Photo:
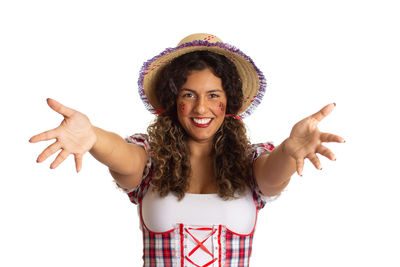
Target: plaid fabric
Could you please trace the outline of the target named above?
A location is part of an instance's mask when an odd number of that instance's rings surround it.
[[[275,148],[273,144],[269,142],[265,143],[261,143],[255,144],[250,145],[249,150],[250,159],[252,163],[253,164],[258,157],[264,153],[268,153],[272,151]],[[262,209],[265,205],[266,204],[266,200],[271,200],[275,199],[272,197],[266,197],[262,196],[261,192],[255,179],[253,175],[250,179],[250,183],[253,191],[253,197],[255,201],[255,204],[258,210]]]
[[[140,204],[139,203],[149,188],[152,175],[152,165],[150,155],[150,149],[149,144],[147,140],[147,135],[143,134],[135,134],[131,136],[130,136],[124,139],[129,143],[131,143],[136,144],[140,146],[147,152],[148,156],[148,160],[145,168],[143,172],[143,177],[141,182],[140,185],[133,190],[132,191],[128,191],[124,190],[128,195],[132,203],[136,204]]]
[[[143,247],[144,253],[143,257],[144,263],[143,267],[183,267],[181,259],[178,252],[180,251],[179,242],[175,242],[176,235],[176,231],[168,231],[170,232],[156,234],[148,231],[144,226],[143,229],[143,241],[144,239]],[[248,267],[251,254],[254,231],[248,235],[240,235],[225,229],[225,238],[220,241],[224,243],[224,248],[225,254],[222,261],[217,261],[211,266],[228,267]]]
[[[225,237],[225,241],[226,257],[224,267],[240,267],[244,266],[245,267],[249,266],[249,261],[251,254],[252,248],[252,244],[254,231],[249,235],[239,235],[229,231],[227,231]]]
[[[169,267],[178,266],[174,264],[175,251],[174,238],[174,232],[156,234],[148,231],[143,226],[143,246],[144,254],[143,252],[144,267]]]
[[[143,234],[143,253],[144,267],[175,267],[192,266],[183,260],[180,254],[180,247],[182,243],[178,228],[166,232],[158,233],[151,232],[141,221],[141,227]],[[224,229],[225,236],[219,241],[225,243],[221,246],[224,247],[222,259],[217,261],[211,266],[228,267],[248,267],[252,249],[252,245],[254,230],[249,235],[241,235],[233,232],[222,226]],[[141,183],[134,189],[129,192],[125,191],[128,195],[132,203],[140,205],[143,198],[149,188],[152,175],[152,165],[150,155],[150,148],[147,139],[147,135],[141,134],[135,134],[125,139],[127,142],[136,144],[144,148],[148,155],[148,161],[144,171]],[[249,148],[249,159],[253,163],[262,154],[272,151],[274,148],[273,143],[269,143],[252,144]],[[250,183],[252,187],[253,197],[257,212],[265,206],[266,202],[266,198],[262,196],[254,177],[250,177]]]

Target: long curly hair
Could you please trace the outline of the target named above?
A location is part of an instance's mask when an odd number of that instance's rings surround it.
[[[226,114],[235,114],[240,110],[243,101],[242,84],[235,65],[224,56],[208,51],[195,51],[176,58],[167,65],[161,72],[157,82],[156,95],[163,111],[148,128],[149,141],[153,166],[152,186],[154,191],[158,192],[161,197],[166,196],[170,191],[181,201],[189,187],[189,179],[191,175],[190,152],[187,143],[188,135],[180,124],[177,117],[177,107],[176,102],[179,90],[186,81],[190,71],[209,69],[222,80],[222,85],[227,97]],[[243,122],[232,117],[226,117],[214,137],[213,154],[213,164],[215,168],[217,190],[218,195],[225,200],[235,198],[235,192],[242,193],[249,185],[249,178],[252,172],[248,155],[248,148],[249,142]]]

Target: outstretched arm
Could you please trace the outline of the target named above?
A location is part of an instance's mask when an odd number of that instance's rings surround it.
[[[333,134],[320,132],[317,126],[320,121],[332,112],[335,104],[329,104],[316,113],[306,118],[295,124],[289,137],[280,145],[274,149],[271,153],[260,156],[256,161],[253,168],[255,178],[261,191],[265,195],[272,196],[277,194],[283,190],[289,182],[292,175],[296,170],[301,177],[305,158],[309,159],[317,169],[322,169],[317,153],[322,155],[332,160],[336,159],[332,151],[321,144],[324,142],[337,142],[341,143],[345,142],[343,138]]]
[[[96,142],[89,152],[99,161],[109,167],[110,173],[116,181],[119,186],[125,189],[131,189],[136,187],[140,183],[147,160],[147,155],[143,148],[137,145],[131,143],[127,143],[122,137],[114,133],[106,131],[97,127],[93,127],[97,137],[97,141]]]
[[[126,188],[133,188],[140,182],[143,170],[147,161],[147,154],[140,146],[132,144],[126,143],[123,138],[114,133],[105,131],[92,125],[86,115],[63,105],[52,99],[47,99],[48,105],[56,112],[64,116],[62,123],[56,128],[39,134],[32,137],[29,141],[33,143],[55,139],[57,140],[45,149],[37,158],[37,163],[42,162],[55,153],[60,150],[62,150],[50,166],[53,169],[60,165],[70,154],[74,155],[76,168],[77,172],[81,171],[83,155],[88,151],[99,161],[109,167],[111,173],[121,187]]]

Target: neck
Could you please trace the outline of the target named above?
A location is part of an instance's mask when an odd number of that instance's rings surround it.
[[[190,150],[190,153],[192,157],[208,157],[212,155],[213,149],[213,141],[201,142],[189,139],[188,141],[188,145]]]

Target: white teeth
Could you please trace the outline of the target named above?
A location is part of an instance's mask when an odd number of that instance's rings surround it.
[[[211,120],[211,118],[203,119],[199,119],[193,118],[193,121],[198,124],[206,124],[210,122]]]

